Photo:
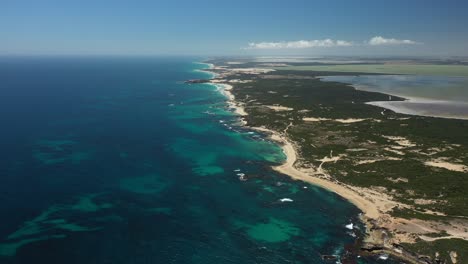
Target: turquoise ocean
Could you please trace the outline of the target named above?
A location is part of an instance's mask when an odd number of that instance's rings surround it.
[[[340,263],[377,263],[391,263],[374,257],[353,257],[346,260],[342,257],[346,250],[354,247],[359,230],[348,230],[345,225],[353,223],[362,230],[358,220],[359,209],[335,194],[314,186],[293,180],[270,169],[271,165],[280,164],[285,158],[280,148],[262,135],[240,126],[238,117],[226,108],[226,99],[215,86],[207,84],[184,84],[184,79],[211,78],[209,73],[198,71],[208,66],[196,62],[199,58],[173,57],[2,57],[0,61],[0,156],[0,263],[273,263]],[[337,255],[339,259],[326,262],[321,255]],[[281,198],[289,198],[293,202],[280,202]]]

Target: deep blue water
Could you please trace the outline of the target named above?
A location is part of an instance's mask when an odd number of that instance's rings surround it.
[[[280,148],[259,135],[238,126],[238,119],[226,108],[225,99],[213,86],[205,84],[184,85],[183,80],[209,77],[207,73],[195,71],[206,66],[193,63],[198,58],[126,58],[6,57],[0,59],[0,217],[0,263],[322,263],[321,254],[340,254],[346,246],[352,245],[355,239],[345,225],[357,221],[359,210],[334,194],[275,173],[269,169],[272,164],[280,163],[284,158]],[[280,198],[294,199],[289,203],[278,202]],[[368,258],[361,263],[381,263]],[[239,173],[245,173],[246,181],[239,180]]]

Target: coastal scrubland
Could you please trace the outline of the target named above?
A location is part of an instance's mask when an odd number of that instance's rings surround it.
[[[233,88],[230,92],[234,95],[236,104],[248,113],[243,118],[249,126],[267,129],[287,138],[294,146],[298,156],[294,166],[313,177],[321,178],[346,187],[372,202],[380,196],[386,199],[378,209],[382,216],[374,220],[374,228],[390,233],[392,244],[398,244],[397,251],[402,247],[416,256],[427,255],[428,259],[441,260],[447,263],[466,263],[468,248],[468,194],[468,120],[463,120],[405,115],[364,103],[375,101],[397,101],[405,99],[381,93],[356,90],[350,85],[337,82],[322,82],[318,76],[326,75],[394,73],[417,74],[447,74],[448,70],[454,76],[467,73],[464,65],[370,65],[285,66],[277,67],[274,71],[257,69],[262,68],[261,63],[245,60],[239,63],[231,63],[224,59],[209,61],[217,66],[210,70],[219,74],[215,79],[219,82],[229,83]]]

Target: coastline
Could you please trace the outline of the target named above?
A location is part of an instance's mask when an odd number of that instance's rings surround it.
[[[273,167],[274,170],[287,175],[292,178],[314,184],[335,193],[349,201],[358,207],[363,212],[365,217],[376,218],[380,215],[378,206],[363,198],[352,190],[344,185],[317,177],[313,177],[308,173],[299,169],[294,166],[298,157],[296,147],[291,143],[287,137],[275,131],[262,127],[250,127],[251,129],[268,134],[270,139],[280,144],[283,151],[286,156],[286,160],[283,164]]]
[[[309,171],[304,171],[294,165],[298,156],[296,148],[292,142],[285,136],[278,132],[262,127],[255,127],[247,126],[251,129],[267,134],[271,140],[278,143],[286,156],[286,160],[283,164],[271,167],[274,170],[288,176],[295,180],[306,182],[325,189],[334,193],[356,206],[362,213],[359,218],[366,228],[360,250],[365,254],[378,255],[387,254],[410,263],[421,263],[418,257],[411,252],[405,251],[398,246],[395,246],[394,241],[389,238],[387,232],[389,229],[385,226],[385,222],[393,224],[392,217],[384,212],[396,206],[405,206],[396,202],[392,201],[386,196],[376,192],[371,192],[362,188],[353,187],[334,181],[318,177]],[[411,221],[404,219],[399,219],[401,225],[412,225]],[[403,237],[403,240],[397,242],[413,242],[411,241],[406,241]]]
[[[227,102],[229,108],[233,109],[233,112],[238,115],[242,117],[248,115],[248,114],[242,104],[239,103],[235,101],[235,97],[231,91],[233,89],[233,85],[222,83],[218,83],[220,84],[215,84],[226,97],[228,99]],[[244,120],[241,121],[245,122]]]
[[[233,87],[227,80],[218,80],[213,78],[207,83],[217,86],[227,99],[227,103],[242,120],[242,125],[265,134],[273,141],[278,143],[287,157],[283,164],[271,168],[276,171],[294,179],[310,183],[335,193],[353,204],[361,211],[360,218],[366,228],[361,248],[362,253],[371,255],[388,254],[410,263],[421,263],[421,257],[400,247],[400,243],[414,243],[425,233],[439,232],[444,226],[435,224],[435,222],[393,217],[389,213],[395,208],[403,209],[412,207],[395,201],[391,197],[371,188],[365,188],[348,185],[335,180],[323,169],[321,164],[318,168],[305,168],[296,163],[300,156],[299,148],[288,137],[286,131],[279,132],[263,127],[257,127],[249,126],[242,116],[248,115],[242,102],[238,102],[232,92]],[[335,157],[331,154],[321,159],[322,164],[336,161],[340,157]],[[468,239],[468,233],[460,236],[455,232],[449,232],[447,238],[457,238]],[[218,73],[211,72],[215,77]]]
[[[243,105],[235,100],[235,97],[231,91],[234,87],[230,84],[217,82],[212,80],[219,74],[208,70],[214,68],[214,65],[206,63],[210,68],[206,70],[198,70],[203,72],[212,73],[211,81],[207,83],[216,87],[227,99],[226,104],[232,109],[234,114],[240,116],[241,121],[241,125],[245,126],[251,129],[265,134],[273,141],[278,143],[286,157],[286,159],[283,164],[277,166],[273,166],[272,169],[278,172],[288,176],[296,180],[307,182],[333,192],[347,200],[356,206],[364,214],[360,215],[362,221],[366,227],[366,238],[373,238],[367,242],[372,243],[379,243],[383,241],[377,241],[376,235],[370,235],[369,230],[376,227],[370,221],[379,217],[381,213],[379,205],[388,208],[387,203],[391,201],[385,199],[380,203],[363,198],[360,194],[343,184],[314,176],[295,167],[295,164],[298,156],[296,147],[287,137],[281,133],[262,127],[257,127],[249,126],[242,117],[248,115]]]
[[[248,114],[245,110],[244,106],[240,103],[235,101],[235,97],[231,91],[233,88],[233,86],[229,84],[225,83],[210,81],[212,82],[205,83],[207,84],[215,86],[227,99],[227,103],[229,107],[230,108],[234,109],[234,113],[240,116],[244,116],[248,115]],[[196,70],[197,71],[211,74],[210,80],[213,80],[218,74],[214,72],[213,72],[209,70],[215,68],[214,64],[210,63],[197,63],[200,64],[206,65],[210,68],[206,69]],[[243,119],[242,122],[246,122]]]

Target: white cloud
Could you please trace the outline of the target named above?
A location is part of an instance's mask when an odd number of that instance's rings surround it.
[[[403,40],[391,38],[385,38],[381,36],[375,36],[368,41],[368,44],[372,46],[391,45],[411,45],[418,44],[418,42],[410,40]]]
[[[340,40],[324,39],[322,40],[304,40],[285,42],[267,42],[249,43],[247,49],[300,49],[304,48],[325,47],[342,47],[351,46],[354,44],[351,42]]]
[[[381,36],[376,36],[368,40],[368,41],[361,42],[365,44],[357,44],[351,41],[337,40],[328,39],[316,40],[306,40],[292,41],[270,42],[253,42],[248,44],[248,47],[243,49],[299,49],[312,48],[323,47],[327,48],[332,47],[341,47],[360,46],[364,45],[365,46],[405,45],[422,44],[412,40],[406,40],[390,38],[385,38]]]

